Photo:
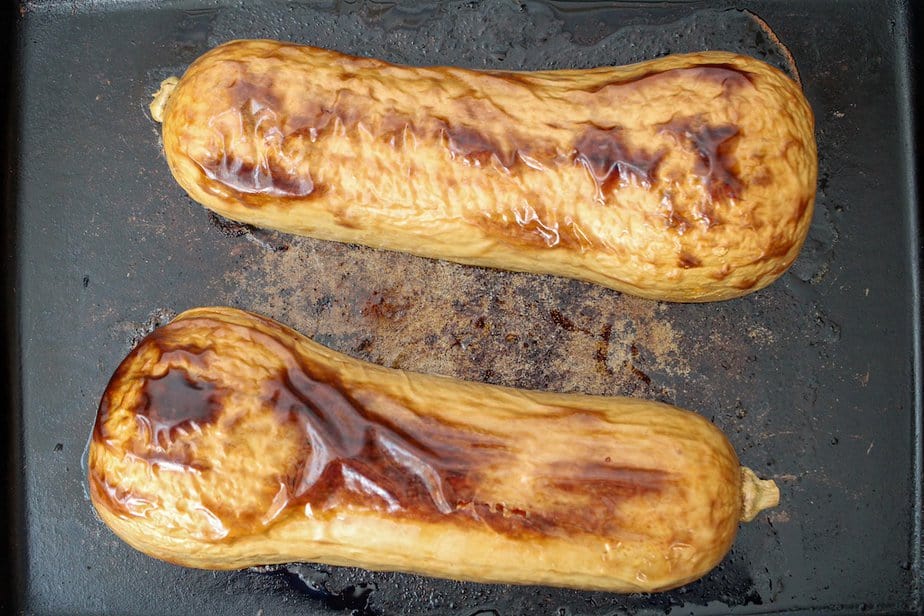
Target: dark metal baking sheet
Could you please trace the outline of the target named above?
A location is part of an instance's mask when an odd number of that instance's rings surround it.
[[[4,526],[10,576],[3,578],[1,610],[38,614],[529,614],[862,612],[921,613],[919,234],[913,167],[912,8],[902,1],[549,3],[505,0],[394,5],[389,2],[188,2],[26,1],[7,15],[11,87],[5,99],[3,247],[6,453]],[[118,362],[142,333],[185,307],[225,303],[266,313],[339,350],[381,364],[521,387],[650,397],[700,411],[726,431],[745,463],[778,480],[784,502],[742,529],[731,555],[707,578],[671,593],[627,596],[555,589],[481,585],[307,564],[228,572],[191,571],[149,559],[124,545],[96,518],[85,495],[82,456],[101,392]],[[803,255],[780,282],[744,299],[709,305],[674,305],[643,301],[576,281],[485,270],[250,229],[219,220],[189,200],[168,173],[146,105],[158,82],[219,42],[248,36],[288,39],[403,63],[522,69],[619,64],[676,52],[715,48],[735,50],[787,67],[783,44],[792,52],[817,118],[820,173],[815,219]]]

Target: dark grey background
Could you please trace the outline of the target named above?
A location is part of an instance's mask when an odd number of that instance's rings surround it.
[[[892,613],[920,611],[920,480],[917,366],[917,217],[912,190],[907,8],[900,2],[641,2],[566,4],[497,0],[396,6],[383,2],[25,2],[13,18],[16,31],[9,166],[5,266],[8,288],[5,339],[12,377],[6,519],[12,546],[10,568],[20,572],[1,601],[35,614],[245,614],[320,613],[570,614],[828,611]],[[225,303],[265,313],[340,351],[385,365],[521,387],[655,398],[702,412],[727,432],[744,463],[779,482],[783,503],[742,528],[732,554],[707,578],[671,593],[647,596],[469,584],[314,565],[296,565],[222,573],[188,570],[155,561],[126,547],[96,518],[85,494],[82,456],[102,391],[113,370],[140,335],[184,308]],[[161,78],[178,73],[207,48],[231,38],[269,37],[293,40],[402,63],[521,69],[619,64],[684,51],[717,48],[745,52],[786,68],[785,54],[744,8],[766,21],[794,57],[816,115],[820,170],[815,220],[798,263],[777,284],[740,300],[708,305],[674,305],[643,301],[580,282],[486,270],[255,230],[218,220],[189,200],[170,176],[146,107]]]

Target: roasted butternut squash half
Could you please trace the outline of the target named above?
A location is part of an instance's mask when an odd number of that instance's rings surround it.
[[[553,585],[624,592],[665,590],[699,578],[720,562],[732,544],[739,524],[778,502],[778,488],[741,467],[732,446],[718,429],[695,413],[644,400],[527,391],[404,372],[359,361],[326,348],[269,319],[228,307],[189,310],[145,338],[119,366],[103,395],[88,454],[90,495],[101,518],[128,544],[156,558],[191,567],[230,569],[262,564],[311,561],[485,582]]]
[[[768,285],[790,266],[803,245],[812,215],[817,169],[812,112],[799,86],[775,68],[749,57],[720,52],[677,55],[625,67],[527,72],[477,71],[446,67],[406,67],[315,48],[263,39],[222,44],[195,61],[181,78],[165,80],[151,107],[154,119],[162,120],[163,149],[174,177],[193,199],[223,216],[257,226],[313,237],[361,244],[476,265],[578,278],[651,299],[690,302],[731,299]]]

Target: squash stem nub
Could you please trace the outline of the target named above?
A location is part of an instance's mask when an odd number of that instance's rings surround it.
[[[163,121],[165,108],[169,98],[180,79],[174,75],[162,81],[160,88],[155,94],[149,108],[152,118],[159,123]]]
[[[741,467],[742,508],[740,518],[744,522],[751,522],[760,511],[777,506],[780,500],[780,490],[773,480],[762,480],[750,469],[746,467]]]

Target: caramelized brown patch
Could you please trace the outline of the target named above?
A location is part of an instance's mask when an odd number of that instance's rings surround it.
[[[698,220],[707,230],[712,227],[722,222],[717,213],[713,201],[708,201],[710,202],[701,203],[695,214]]]
[[[347,91],[340,93],[338,103],[334,111],[334,116],[346,130],[351,130],[364,123],[363,113],[364,109],[360,101],[363,100],[361,96],[351,92]]]
[[[101,399],[93,431],[93,441],[110,448],[113,446],[112,440],[113,436],[108,426],[114,410],[112,395],[121,385],[145,342],[144,339],[136,348],[132,350],[119,366],[111,378]]]
[[[574,221],[568,218],[561,222],[547,212],[541,204],[541,200],[537,195],[530,203],[503,216],[495,214],[488,218],[480,212],[468,219],[471,224],[482,229],[493,237],[502,237],[508,244],[544,248],[562,247],[577,250],[582,252],[597,244],[595,237],[586,235]]]
[[[453,156],[457,156],[476,166],[488,166],[493,158],[506,168],[512,168],[517,162],[516,150],[507,151],[486,135],[474,129],[463,126],[454,126],[445,129],[449,149]]]
[[[683,215],[678,212],[672,206],[664,216],[667,228],[677,230],[682,236],[691,225],[690,221],[686,219]]]
[[[299,113],[286,118],[283,124],[286,139],[296,136],[306,136],[313,141],[330,125],[334,118],[334,112],[330,109],[317,104],[305,103]]]
[[[107,429],[113,409],[112,393],[123,387],[140,355],[152,348],[157,350],[157,362],[168,363],[180,363],[203,370],[207,364],[205,357],[209,353],[209,349],[191,344],[184,345],[179,347],[168,342],[165,337],[166,328],[160,328],[144,337],[122,362],[111,377],[100,403],[94,428],[94,441],[106,444],[112,436]],[[144,390],[148,379],[142,385],[142,399],[139,404],[150,404],[149,398],[145,398]]]
[[[458,502],[472,500],[482,469],[501,463],[508,456],[498,439],[448,426],[433,418],[419,415],[399,404],[405,419],[400,423],[379,413],[361,402],[339,383],[335,375],[315,374],[304,365],[297,368],[291,367],[264,384],[263,402],[285,421],[296,424],[306,437],[308,449],[304,462],[287,482],[291,487],[289,506],[309,505],[316,514],[348,503],[414,517],[429,519],[444,515],[458,515]],[[387,399],[392,405],[400,401]]]
[[[185,369],[171,366],[163,376],[146,379],[142,388],[143,403],[135,410],[136,417],[141,420],[149,434],[151,442],[163,448],[169,447],[179,431],[193,430],[213,421],[221,410],[225,393],[213,383],[200,379],[193,379]]]
[[[551,525],[559,530],[566,529],[575,532],[585,532],[590,529],[600,536],[618,536],[622,523],[616,516],[619,502],[627,499],[647,496],[659,493],[666,489],[671,479],[670,474],[664,471],[612,464],[608,460],[603,462],[586,462],[576,466],[563,463],[551,465],[544,470],[545,476],[539,478],[540,490],[545,493],[560,492],[569,496],[564,500],[567,504],[542,513],[552,520]],[[533,523],[543,531],[543,519],[539,518]]]
[[[764,187],[771,185],[773,179],[773,175],[767,167],[763,167],[750,179],[750,183],[755,186]]]
[[[278,197],[306,197],[311,195],[318,196],[326,192],[326,187],[315,184],[308,172],[300,173],[291,170],[280,164],[276,155],[270,155],[260,164],[254,165],[251,161],[234,158],[223,157],[217,160],[209,160],[197,163],[209,179],[245,195],[270,195]]]
[[[485,74],[506,82],[511,85],[517,87],[524,87],[529,88],[533,87],[534,82],[528,73],[505,71],[484,71]]]
[[[735,172],[737,162],[731,152],[732,140],[740,135],[739,127],[729,125],[714,126],[703,123],[699,118],[684,118],[674,120],[663,126],[662,130],[684,139],[693,147],[699,159],[693,170],[702,180],[713,199],[738,198],[742,185]]]
[[[662,209],[658,216],[664,219],[666,228],[674,230],[680,235],[684,235],[695,223],[706,230],[721,223],[713,203],[709,202],[703,202],[695,204],[685,211],[679,211],[670,195],[666,194],[662,199]],[[688,266],[697,266],[690,262]]]
[[[754,80],[753,75],[749,72],[741,69],[729,63],[715,63],[711,64],[702,64],[686,70],[694,72],[696,79],[705,82],[721,85],[726,91],[730,91],[748,86],[753,86]]]
[[[765,261],[774,260],[786,256],[789,252],[794,242],[784,234],[779,233],[775,233],[770,239],[766,247],[760,257],[759,261]]]
[[[654,172],[664,155],[663,151],[652,153],[641,150],[634,150],[626,144],[620,128],[604,129],[597,127],[590,127],[574,143],[575,159],[587,168],[604,193],[610,192],[621,182],[626,182],[632,177],[645,186],[650,186]]]
[[[229,87],[232,103],[236,108],[255,106],[277,109],[281,106],[281,101],[277,95],[273,92],[272,83],[268,78],[263,78],[264,83],[258,84],[253,76],[246,79],[238,79]]]
[[[555,464],[544,470],[538,480],[546,497],[555,491],[565,494],[581,493],[587,497],[589,503],[579,508],[552,505],[549,509],[510,506],[477,498],[482,475],[513,463],[503,441],[459,425],[448,425],[432,417],[417,415],[405,407],[406,417],[384,416],[345,389],[333,375],[314,374],[303,364],[298,370],[289,369],[265,385],[264,401],[285,421],[299,425],[310,444],[303,464],[286,483],[291,487],[290,506],[310,506],[314,516],[347,504],[387,511],[395,515],[430,520],[451,517],[485,524],[497,531],[513,535],[528,533],[552,535],[574,530],[599,533],[612,531],[616,524],[612,517],[612,507],[620,500],[662,490],[667,476],[664,472],[599,464]],[[559,421],[602,421],[598,414],[563,408]]]
[[[184,441],[184,437],[215,421],[223,408],[228,392],[209,381],[193,377],[185,368],[175,365],[180,363],[188,367],[207,368],[209,350],[191,345],[175,345],[165,339],[165,327],[146,336],[116,370],[102,399],[94,428],[93,442],[145,461],[153,466],[162,465],[195,472],[208,470],[209,464],[194,459],[192,448]],[[163,375],[142,377],[140,391],[132,407],[120,409],[129,411],[137,423],[139,436],[117,445],[108,427],[115,409],[112,396],[123,389],[139,354],[148,352],[153,348],[158,353],[154,365],[169,364]],[[134,492],[114,485],[91,465],[89,476],[91,495],[113,512],[124,515],[137,515],[151,504]]]
[[[701,260],[693,255],[685,252],[681,252],[678,260],[678,264],[681,268],[686,269],[696,268],[701,266]]]
[[[555,477],[546,481],[551,486],[559,490],[570,493],[579,493],[594,499],[610,500],[616,497],[624,497],[661,491],[669,476],[667,472],[657,469],[621,466],[608,462],[588,462],[573,467],[564,462],[551,466],[548,471]]]
[[[796,222],[802,219],[806,212],[809,208],[813,200],[813,196],[807,196],[800,200],[798,207],[795,212],[792,220]]]
[[[214,128],[220,141],[215,151],[203,159],[194,160],[207,178],[243,195],[279,198],[317,196],[325,192],[325,187],[316,185],[307,169],[300,168],[304,157],[305,139],[314,143],[336,118],[343,120],[342,113],[313,101],[304,102],[298,111],[283,117],[279,99],[273,95],[271,87],[255,85],[252,81],[239,81],[230,87],[232,104],[226,113],[233,114],[233,120],[222,119],[223,114],[218,114]],[[259,198],[243,197],[242,201],[249,205],[259,205],[263,203]]]
[[[739,290],[748,290],[753,288],[757,283],[757,279],[753,278],[744,279],[732,285]]]
[[[606,82],[583,90],[589,93],[596,93],[608,87],[619,86],[625,86],[640,87],[644,81],[670,79],[687,79],[692,75],[695,80],[704,83],[721,85],[726,92],[753,84],[753,78],[752,74],[728,63],[711,63],[667,70],[659,69],[653,69],[635,76],[616,77]]]
[[[265,164],[254,165],[251,161],[235,158],[223,157],[217,160],[208,160],[198,164],[207,177],[239,192],[247,194],[258,193],[275,194],[279,196],[305,196],[314,192],[314,184],[310,177],[300,177],[275,163],[275,157],[266,159]]]
[[[384,141],[395,147],[402,145],[404,132],[408,130],[414,131],[410,121],[397,115],[387,115],[383,118],[379,127],[377,136]]]

